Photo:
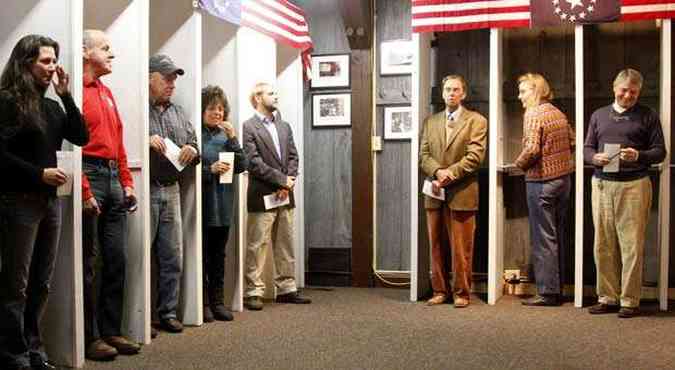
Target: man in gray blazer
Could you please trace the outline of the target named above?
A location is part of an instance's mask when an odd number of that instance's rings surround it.
[[[246,281],[244,305],[250,310],[261,310],[263,306],[262,299],[265,287],[261,278],[268,245],[273,246],[276,273],[274,278],[277,289],[276,302],[283,303],[308,304],[312,300],[299,296],[295,280],[294,233],[294,199],[293,190],[298,172],[299,157],[294,143],[290,125],[275,115],[278,99],[274,87],[266,83],[257,83],[250,96],[250,101],[255,110],[255,115],[243,123],[243,134],[244,150],[249,160],[249,181],[247,197],[247,206],[248,212],[246,266],[245,275]],[[288,204],[272,208],[265,204],[265,195],[274,203],[284,203],[288,199]]]

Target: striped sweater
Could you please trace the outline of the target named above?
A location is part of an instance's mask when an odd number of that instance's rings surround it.
[[[526,181],[544,181],[554,179],[573,172],[574,168],[573,161],[574,133],[563,113],[550,103],[546,102],[525,111],[523,126],[523,149],[515,161],[515,165],[525,171]]]

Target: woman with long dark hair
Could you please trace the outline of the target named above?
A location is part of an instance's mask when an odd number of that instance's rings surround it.
[[[220,184],[220,175],[229,171],[236,173],[242,173],[247,167],[247,159],[237,139],[234,128],[228,120],[230,110],[227,98],[220,87],[209,85],[202,90],[202,154],[203,248],[203,275],[204,297],[208,302],[204,306],[204,322],[211,322],[215,320],[224,321],[230,321],[234,318],[230,311],[224,307],[224,271],[225,250],[232,218],[234,189],[232,184]],[[219,152],[234,152],[234,163],[227,163],[219,159]]]
[[[58,63],[59,44],[46,36],[27,35],[16,44],[0,77],[0,174],[7,176],[0,184],[0,253],[1,257],[0,284],[0,369],[51,369],[41,339],[39,325],[47,300],[59,242],[61,223],[61,211],[55,188],[67,182],[67,176],[62,169],[57,168],[56,151],[60,150],[64,138],[76,145],[85,145],[89,139],[87,129],[69,91],[69,77]],[[51,83],[62,101],[65,113],[57,102],[44,96]]]

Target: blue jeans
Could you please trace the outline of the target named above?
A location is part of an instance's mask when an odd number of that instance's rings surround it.
[[[157,312],[160,319],[177,318],[177,307],[179,299],[179,292],[183,261],[181,208],[180,203],[180,189],[178,183],[169,186],[151,185],[151,232],[152,244],[158,268],[157,285]]]
[[[567,213],[569,205],[571,182],[569,174],[552,180],[538,182],[527,182],[527,199],[529,214],[530,235],[532,246],[532,256],[537,292],[541,295],[561,293],[560,266],[561,262],[560,255],[561,249],[567,247],[568,227]]]
[[[41,338],[39,325],[45,309],[58,248],[61,224],[61,207],[58,199],[42,193],[0,193],[0,250],[2,267],[0,273],[0,368],[26,366],[33,362],[47,361],[47,358]]]
[[[84,305],[85,343],[90,343],[101,337],[117,336],[121,334],[127,252],[127,211],[124,201],[124,192],[120,183],[117,169],[103,165],[84,163],[82,168],[89,181],[90,188],[101,210],[101,215],[83,214],[83,245]],[[99,259],[102,260],[98,292],[95,284]]]

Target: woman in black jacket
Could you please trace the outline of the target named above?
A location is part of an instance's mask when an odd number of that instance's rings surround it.
[[[2,266],[0,270],[0,369],[51,369],[40,336],[39,324],[47,300],[59,242],[61,223],[61,210],[55,189],[66,182],[67,176],[62,169],[57,168],[56,151],[60,150],[64,138],[79,146],[88,142],[88,131],[69,91],[69,77],[58,63],[59,45],[55,40],[39,35],[27,35],[16,44],[0,77],[0,174],[6,176],[0,183],[0,252]],[[44,96],[51,83],[62,101],[65,113],[57,102]]]

